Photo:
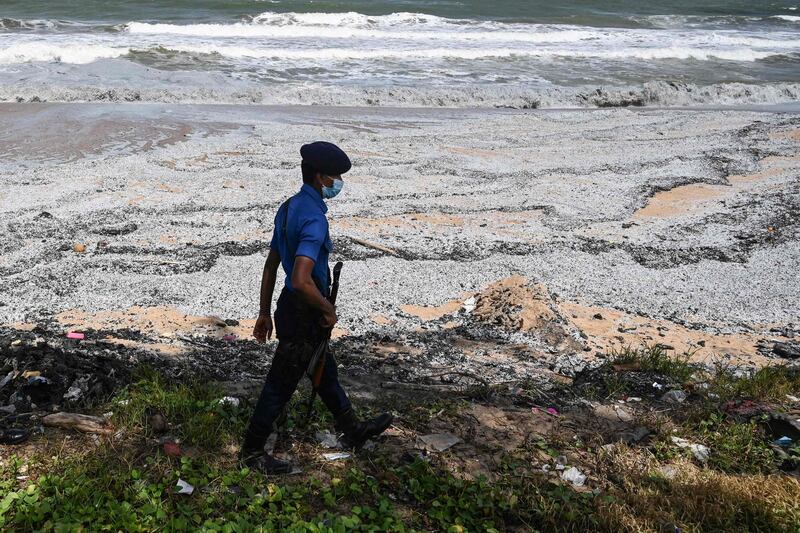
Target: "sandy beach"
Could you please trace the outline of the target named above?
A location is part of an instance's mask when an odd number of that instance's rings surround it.
[[[759,2],[472,0],[269,0],[73,0],[3,0],[0,16],[0,531],[413,531],[558,532],[800,531],[800,5],[794,0]],[[303,168],[343,176],[344,184],[314,175],[311,184],[326,200],[333,247],[329,262],[344,262],[330,340],[307,330],[300,339],[254,339],[262,282],[272,288],[274,216],[302,186],[300,146],[317,141],[333,142],[350,157],[352,168],[334,146],[306,147]],[[280,270],[274,300],[285,284]]]
[[[5,240],[0,263],[0,323],[24,329],[43,322],[65,328],[98,330],[114,340],[113,330],[132,329],[144,333],[143,347],[174,357],[188,351],[181,335],[222,336],[229,333],[246,340],[257,309],[257,289],[277,206],[300,186],[298,146],[322,138],[344,146],[354,161],[342,196],[329,204],[335,260],[345,261],[338,336],[346,343],[389,337],[427,352],[420,335],[469,337],[475,317],[472,302],[500,282],[521,293],[512,316],[525,304],[552,315],[565,342],[547,342],[541,326],[513,326],[509,339],[533,355],[506,370],[518,376],[543,366],[565,371],[616,347],[658,341],[706,361],[726,355],[756,366],[769,360],[763,343],[794,336],[800,321],[800,252],[797,214],[800,207],[800,114],[750,110],[488,110],[230,106],[149,104],[2,104],[0,111],[1,210]],[[472,367],[471,351],[450,342]],[[237,327],[213,325],[225,319],[239,323]]]

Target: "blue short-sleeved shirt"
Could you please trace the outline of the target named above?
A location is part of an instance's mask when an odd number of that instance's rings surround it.
[[[285,285],[289,290],[294,290],[291,284],[291,277],[296,256],[308,257],[315,261],[312,276],[324,296],[328,296],[329,286],[328,258],[333,246],[329,234],[329,228],[326,216],[327,208],[320,194],[308,184],[304,184],[299,192],[282,205],[275,217],[273,234],[270,247],[277,250],[280,254],[282,266],[286,274]]]

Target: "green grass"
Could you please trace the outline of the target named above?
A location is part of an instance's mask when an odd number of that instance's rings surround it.
[[[214,449],[229,441],[235,441],[243,432],[250,411],[241,407],[219,402],[224,395],[219,389],[205,382],[193,381],[186,383],[168,384],[161,375],[149,368],[143,368],[138,371],[136,381],[116,395],[111,404],[114,413],[113,423],[145,437],[154,437],[148,418],[153,413],[161,413],[172,426],[169,430],[179,433],[182,439],[186,444],[206,449]]]
[[[690,442],[705,445],[710,451],[707,466],[717,471],[730,474],[776,474],[776,457],[770,448],[764,430],[755,422],[739,422],[718,411],[704,411],[705,418],[697,419],[689,418],[677,427],[675,432],[670,431],[661,435],[652,445],[652,451],[659,460],[668,462],[682,457],[693,461],[693,456],[691,450],[678,448],[671,440],[671,435],[679,436]]]
[[[728,473],[769,473],[775,471],[774,454],[769,448],[762,428],[753,422],[743,423],[738,423],[728,420],[724,415],[713,415],[706,420],[701,422],[696,432],[699,442],[709,447],[712,451],[709,457],[710,466],[720,471]]]
[[[669,350],[660,344],[645,344],[638,348],[628,346],[621,349],[612,351],[610,359],[612,364],[636,365],[641,370],[655,372],[675,379],[681,382],[691,379],[697,371],[696,367],[690,363],[691,353],[670,355]]]
[[[428,530],[449,531],[500,531],[512,526],[526,527],[544,522],[559,530],[579,531],[591,522],[592,495],[579,495],[564,487],[533,483],[512,475],[493,485],[484,479],[462,480],[419,460],[408,465],[372,470],[351,468],[328,480],[293,481],[291,477],[272,481],[247,469],[225,469],[185,457],[177,461],[155,454],[137,462],[133,454],[120,454],[109,446],[87,459],[65,461],[27,487],[13,487],[13,471],[3,472],[5,498],[0,501],[0,528],[51,531],[99,530],[128,531],[400,531]],[[176,494],[174,487],[179,478],[197,487],[192,496]]]
[[[150,457],[135,468],[127,463],[127,458],[106,450],[87,461],[66,462],[57,473],[42,476],[37,483],[9,493],[0,504],[0,524],[11,529],[53,531],[96,530],[129,531],[384,531],[402,530],[402,526],[384,500],[377,507],[352,505],[344,511],[337,508],[338,500],[353,492],[348,479],[343,482],[335,479],[328,484],[276,484],[246,469],[225,471],[185,457],[176,465],[162,457]],[[192,496],[176,494],[173,488],[180,477],[198,488]],[[312,507],[317,501],[322,508],[317,511]]]
[[[578,511],[558,487],[559,504],[539,491],[521,487],[534,484],[510,471],[495,484],[482,479],[460,479],[445,470],[419,460],[408,464],[397,461],[398,457],[375,456],[336,466],[319,476],[269,478],[240,466],[225,448],[238,442],[251,407],[220,404],[221,391],[205,383],[170,383],[151,370],[140,371],[135,382],[117,394],[110,402],[114,423],[127,435],[122,442],[104,442],[96,450],[33,459],[30,464],[41,470],[30,483],[16,483],[21,461],[11,460],[0,471],[0,487],[5,495],[0,501],[0,530],[221,531],[499,531],[547,516],[553,523],[563,511],[570,517],[587,515],[588,508]],[[179,439],[184,450],[195,448],[193,457],[172,458],[162,454],[148,419],[153,412],[161,412],[170,423],[167,433]],[[318,409],[314,423],[306,429],[301,422],[305,417],[305,397],[296,394],[289,406],[286,426],[308,432],[330,421],[326,411]],[[462,406],[459,402],[407,405],[413,420],[426,425],[434,416],[454,416]],[[197,487],[191,496],[177,494],[175,487],[179,478]],[[538,494],[539,508],[530,507],[530,494]],[[514,494],[524,494],[524,506]]]
[[[124,431],[124,438],[61,453],[45,446],[39,457],[28,458],[30,479],[18,481],[24,462],[12,457],[0,465],[0,530],[5,531],[326,531],[650,531],[669,521],[680,523],[683,530],[747,529],[754,524],[772,530],[791,530],[799,526],[800,484],[786,477],[762,475],[774,471],[773,456],[758,425],[739,423],[718,413],[682,420],[678,434],[712,448],[709,464],[690,476],[670,480],[651,473],[659,461],[686,461],[684,453],[662,438],[649,448],[632,448],[623,456],[607,459],[595,455],[593,491],[577,491],[542,474],[536,462],[543,452],[552,457],[568,452],[586,454],[585,448],[568,433],[540,436],[511,451],[498,453],[491,471],[492,479],[454,476],[444,456],[406,462],[391,445],[337,464],[318,461],[319,450],[307,443],[316,428],[330,425],[330,417],[320,405],[310,426],[305,426],[305,396],[295,395],[287,412],[286,426],[291,429],[295,456],[308,472],[300,476],[266,477],[237,464],[234,451],[252,407],[220,404],[221,391],[206,383],[170,383],[151,370],[144,370],[133,384],[118,393],[102,410],[114,410],[113,422]],[[411,398],[403,402],[404,422],[419,430],[434,421],[455,424],[465,415],[463,401],[429,401]],[[168,433],[180,439],[183,449],[194,448],[192,457],[173,458],[162,454],[147,419],[157,410],[170,422]],[[724,383],[732,391],[765,393],[769,379],[776,380],[780,393],[793,387],[793,377],[780,371],[754,376],[755,385],[736,380]],[[685,376],[689,371],[664,360],[663,351],[648,350],[629,356],[649,366]],[[195,486],[192,496],[175,493],[178,478]],[[77,437],[78,442],[89,443],[89,438]]]
[[[735,399],[747,399],[765,401],[777,401],[782,402],[786,400],[786,395],[800,395],[800,369],[779,365],[764,367],[749,375],[742,375],[736,372],[735,368],[722,364],[717,364],[710,374],[709,380],[710,386],[709,391],[724,401]]]

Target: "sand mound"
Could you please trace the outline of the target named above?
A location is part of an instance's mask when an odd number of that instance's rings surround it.
[[[513,276],[494,283],[490,285],[476,297],[475,307],[473,314],[483,321],[507,330],[520,331],[531,331],[540,327],[556,318],[556,314],[550,307],[548,302],[549,296],[545,287],[540,284],[532,285],[523,276]]]
[[[545,286],[541,284],[532,284],[524,277],[516,275],[498,281],[490,285],[476,296],[475,308],[472,314],[480,321],[507,331],[527,333],[554,347],[566,342],[576,343],[576,349],[580,349],[570,332],[568,321],[562,316]]]

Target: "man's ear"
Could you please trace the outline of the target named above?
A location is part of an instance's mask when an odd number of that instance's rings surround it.
[[[325,174],[318,172],[316,175],[316,180],[317,178],[319,182],[322,187],[327,187],[326,183],[325,178],[333,179],[331,178]]]

